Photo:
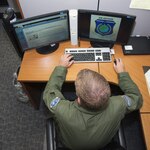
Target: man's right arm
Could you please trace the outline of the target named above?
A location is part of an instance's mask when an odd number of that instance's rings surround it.
[[[125,102],[126,103],[128,112],[130,112],[138,109],[141,108],[141,107],[143,103],[142,95],[141,95],[140,91],[137,86],[130,77],[128,73],[126,72],[125,71],[124,65],[121,59],[116,59],[116,64],[114,64],[114,68],[117,73],[118,73],[119,83],[120,88],[121,88],[124,93],[124,95],[122,97]]]
[[[140,109],[143,103],[142,96],[137,86],[130,77],[128,73],[127,72],[123,72],[118,74],[119,80],[119,86],[122,90],[124,93],[124,95],[122,96],[125,101],[127,105],[128,112],[134,111],[135,110]]]

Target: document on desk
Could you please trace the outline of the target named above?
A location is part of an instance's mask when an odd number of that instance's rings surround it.
[[[131,0],[130,7],[130,8],[139,9],[143,9],[150,10],[150,0]]]
[[[146,83],[148,88],[149,96],[150,94],[150,67],[146,66],[143,66],[145,78],[146,79]]]

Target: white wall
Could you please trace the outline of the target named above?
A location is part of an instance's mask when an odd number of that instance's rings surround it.
[[[92,9],[96,10],[97,8],[97,4],[98,0],[19,0],[23,13],[25,18],[38,15],[41,14],[52,12],[59,10],[68,9],[78,9],[83,8],[88,9]]]
[[[25,18],[37,15],[51,12],[59,10],[68,9],[82,9],[80,8],[87,9],[91,9],[96,10],[97,8],[97,6],[98,0],[19,0]],[[149,36],[150,34],[150,11],[148,10],[134,9],[130,9],[129,7],[131,0],[100,0],[100,5],[99,10],[111,11],[114,12],[125,13],[138,16],[137,17],[136,20],[136,24],[132,34],[134,35],[138,35]]]

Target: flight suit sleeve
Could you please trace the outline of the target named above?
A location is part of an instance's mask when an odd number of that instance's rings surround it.
[[[45,88],[43,96],[43,99],[47,107],[48,107],[53,114],[54,110],[53,108],[55,108],[57,106],[61,99],[65,99],[61,92],[62,84],[64,83],[66,76],[67,72],[67,68],[66,67],[58,66],[54,69],[54,70]]]
[[[122,90],[124,93],[124,95],[122,97],[125,102],[127,106],[127,112],[130,112],[141,108],[143,103],[142,95],[141,95],[140,91],[137,86],[130,77],[128,73],[127,72],[123,72],[118,74],[119,78],[119,85]]]

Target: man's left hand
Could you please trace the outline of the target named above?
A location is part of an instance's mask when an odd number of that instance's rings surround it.
[[[73,56],[69,54],[66,54],[62,55],[60,59],[60,64],[59,62],[60,66],[67,67],[67,68],[71,66],[74,62],[74,60],[72,60]]]

